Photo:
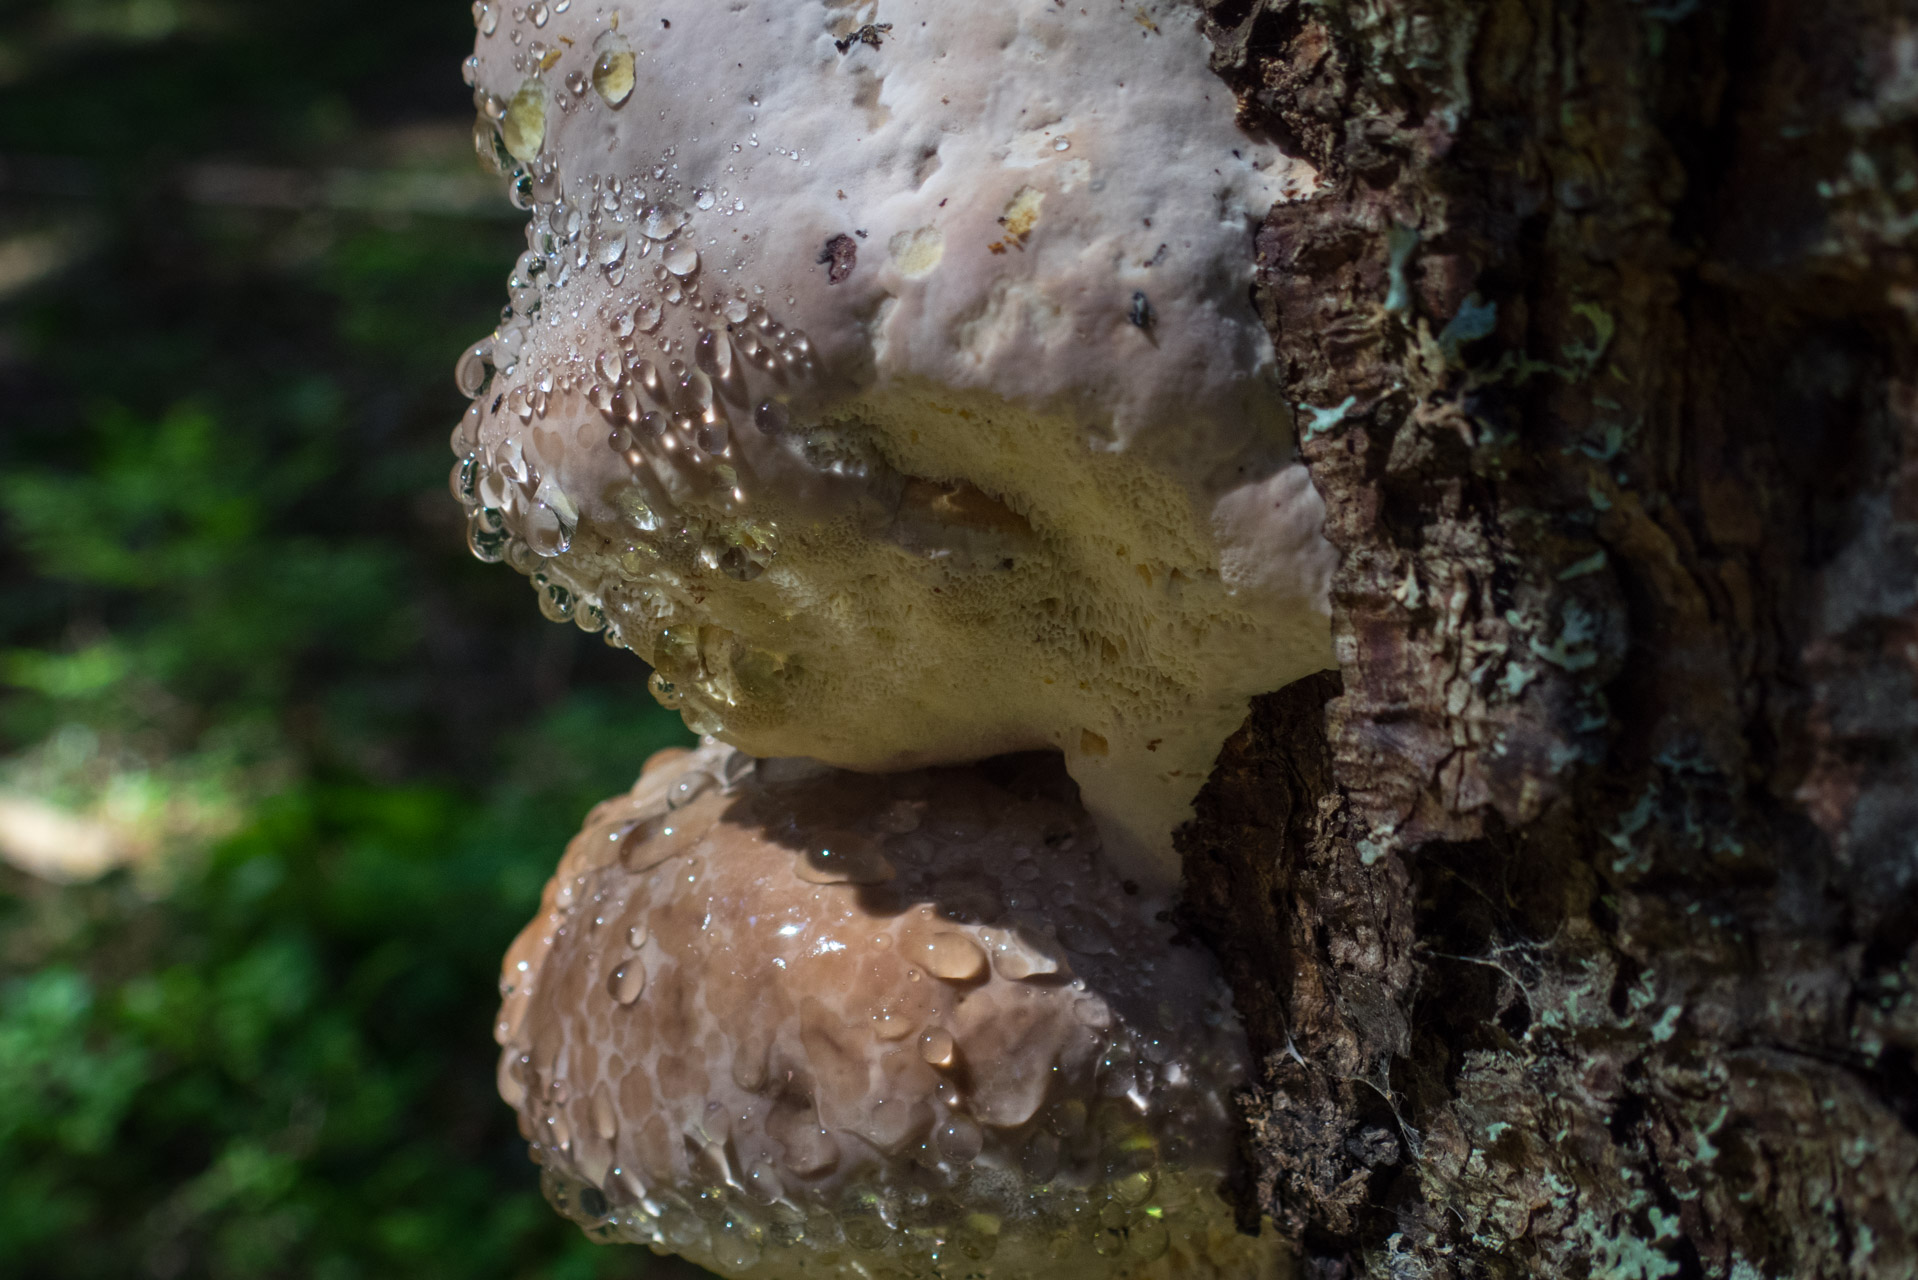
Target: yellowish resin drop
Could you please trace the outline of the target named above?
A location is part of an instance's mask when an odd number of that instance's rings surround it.
[[[630,97],[635,85],[635,55],[623,42],[615,38],[605,43],[595,61],[592,73],[592,84],[601,97],[611,107],[619,107]]]
[[[508,153],[516,160],[529,163],[538,155],[543,145],[546,131],[546,96],[544,87],[538,80],[527,80],[510,101],[502,121],[502,137]]]

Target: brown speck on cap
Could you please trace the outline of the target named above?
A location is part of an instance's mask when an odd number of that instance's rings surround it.
[[[838,284],[851,275],[857,263],[857,242],[850,236],[842,233],[828,238],[817,257],[817,263],[828,267],[828,284]]]
[[[1142,917],[1099,853],[1099,840],[1056,756],[1005,757],[980,766],[872,776],[788,761],[751,762],[713,742],[696,752],[656,756],[635,788],[591,812],[503,965],[500,1092],[519,1113],[549,1198],[597,1239],[653,1244],[729,1276],[961,1275],[980,1277],[1252,1277],[1274,1271],[1277,1244],[1240,1235],[1216,1189],[1231,1170],[1235,1138],[1228,1095],[1246,1076],[1245,1044],[1210,959],[1193,947],[1169,948],[1167,926]]]

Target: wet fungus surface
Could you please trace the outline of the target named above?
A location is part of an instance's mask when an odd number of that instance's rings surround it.
[[[1163,914],[1179,876],[1170,838],[1250,698],[1331,664],[1327,588],[1333,558],[1250,294],[1254,227],[1274,203],[1313,192],[1313,171],[1243,131],[1186,0],[1062,5],[1049,0],[477,1],[475,140],[530,218],[499,327],[465,353],[456,376],[472,403],[452,439],[471,550],[530,577],[543,610],[647,659],[655,695],[707,739],[590,814],[505,964],[499,1089],[519,1113],[550,1198],[596,1238],[646,1243],[735,1276],[1259,1276],[1276,1264],[1276,1243],[1239,1234],[1218,1187],[1231,1172],[1246,1044],[1209,956],[1175,942]]]
[[[1010,757],[982,766],[874,776],[746,757],[718,743],[653,763],[632,792],[601,804],[589,817],[503,967],[500,1091],[518,1109],[551,1199],[597,1238],[653,1244],[731,1276],[1259,1276],[1273,1265],[1272,1243],[1239,1235],[1217,1187],[1229,1173],[1236,1139],[1227,1097],[1246,1071],[1244,1040],[1209,955],[1178,945],[1099,858],[1099,837],[1053,755]]]
[[[1041,748],[1061,752],[1116,861],[1161,890],[1177,881],[1169,837],[1250,698],[1331,663],[1325,587],[1333,559],[1250,296],[1253,227],[1271,205],[1313,191],[1313,171],[1239,128],[1191,4],[764,0],[480,4],[469,76],[480,109],[475,143],[506,170],[530,224],[501,324],[462,360],[457,377],[473,403],[452,441],[473,551],[529,575],[549,618],[573,621],[652,663],[655,694],[695,728],[761,756],[808,756],[853,769],[902,769]]]

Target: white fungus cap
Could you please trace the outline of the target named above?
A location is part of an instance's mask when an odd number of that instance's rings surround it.
[[[986,767],[872,775],[751,760],[718,743],[650,766],[635,788],[592,812],[504,964],[500,1091],[519,1112],[550,1198],[598,1239],[647,1243],[732,1276],[1263,1277],[1277,1264],[1277,1239],[1241,1236],[1218,1189],[1233,1162],[1235,1127],[1226,1099],[1246,1078],[1247,1050],[1222,981],[1204,951],[1169,945],[1170,927],[1150,919],[1099,857],[1098,836],[1053,755],[1017,756]]]
[[[808,756],[857,769],[898,769],[1044,747],[1062,751],[1116,857],[1161,888],[1175,878],[1169,837],[1251,696],[1331,663],[1326,589],[1333,558],[1274,378],[1269,341],[1250,303],[1253,228],[1272,203],[1310,191],[1311,170],[1241,131],[1191,4],[777,0],[476,4],[481,34],[469,71],[483,106],[479,143],[507,154],[531,222],[507,318],[461,362],[460,383],[477,400],[454,439],[475,550],[533,575],[549,615],[600,628],[656,665],[655,691],[694,726],[763,756]]]

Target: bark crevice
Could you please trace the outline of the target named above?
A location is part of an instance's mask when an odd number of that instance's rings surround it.
[[[1247,1105],[1258,1206],[1301,1242],[1307,1274],[1423,1276],[1906,1276],[1918,1272],[1918,585],[1918,177],[1918,11],[1890,0],[1606,5],[1545,0],[1236,0],[1209,6],[1216,61],[1249,118],[1320,167],[1321,194],[1274,210],[1258,233],[1258,300],[1342,564],[1334,586],[1338,672],[1263,698],[1226,751],[1184,834],[1190,927],[1223,955],[1265,1070]]]

